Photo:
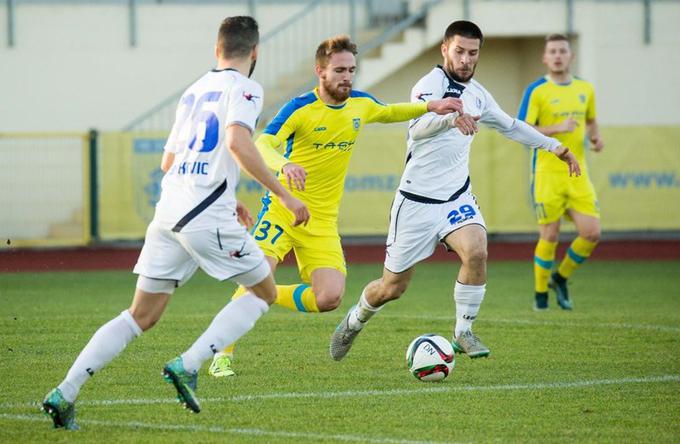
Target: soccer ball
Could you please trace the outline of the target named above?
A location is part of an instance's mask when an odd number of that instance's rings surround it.
[[[410,372],[418,379],[422,381],[437,381],[442,380],[448,376],[453,370],[455,363],[455,358],[453,349],[451,343],[443,337],[433,334],[425,334],[414,339],[408,347],[406,353],[406,362]]]

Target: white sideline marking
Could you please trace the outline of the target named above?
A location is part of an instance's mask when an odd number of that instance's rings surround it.
[[[565,382],[514,384],[479,386],[448,386],[426,387],[407,389],[370,390],[355,390],[335,392],[294,392],[272,393],[249,395],[240,395],[231,397],[199,398],[201,402],[216,403],[253,401],[273,399],[302,399],[315,398],[324,399],[375,396],[394,396],[481,391],[502,391],[548,389],[561,389],[623,384],[676,382],[680,380],[680,375],[667,375],[644,377],[613,379],[585,380]],[[79,401],[78,405],[104,406],[117,405],[132,405],[173,404],[178,402],[174,399],[166,398],[162,399],[131,399]],[[15,404],[0,404],[0,408],[7,409],[25,407],[37,407],[41,404],[35,402]]]
[[[603,328],[626,329],[637,329],[676,333],[680,333],[680,326],[675,326],[652,324],[610,323],[590,323],[582,321],[568,322],[545,320],[486,318],[483,317],[478,319],[482,322],[512,324],[537,325],[567,327],[586,327]],[[448,315],[444,316],[440,315],[423,313],[424,314],[381,314],[379,318],[406,319],[423,319],[439,321],[455,321],[455,314]],[[268,317],[292,318],[297,317],[298,313],[277,312],[267,314]],[[211,315],[195,314],[181,316],[187,318],[203,319],[207,322],[211,321],[213,317]],[[49,319],[66,320],[72,320],[75,316],[50,316]],[[167,315],[168,319],[173,315]],[[39,317],[41,320],[47,318]]]
[[[639,329],[669,332],[680,332],[680,327],[654,324],[609,323],[567,322],[544,320],[510,319],[495,318],[486,318],[482,317],[477,320],[482,322],[512,324],[537,325],[569,327],[585,327],[604,328],[627,329]],[[440,315],[418,314],[410,315],[406,314],[402,315],[398,314],[385,314],[380,317],[389,318],[405,318],[422,319],[448,321],[455,321],[455,315],[445,316]]]
[[[141,429],[199,432],[217,433],[222,434],[226,433],[255,436],[263,436],[281,438],[288,438],[307,439],[317,442],[321,440],[332,440],[348,442],[360,442],[382,444],[440,444],[434,441],[418,441],[381,437],[372,438],[367,436],[349,435],[325,434],[301,432],[278,431],[249,428],[229,428],[218,426],[184,425],[176,424],[156,424],[136,421],[128,422],[120,422],[96,420],[77,420],[84,425],[92,425],[112,427],[118,429],[122,427],[136,429]],[[0,419],[5,419],[22,421],[47,422],[46,418],[36,415],[0,414]]]

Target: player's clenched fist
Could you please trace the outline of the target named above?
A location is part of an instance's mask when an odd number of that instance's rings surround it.
[[[463,114],[463,103],[462,99],[449,97],[439,100],[434,100],[427,102],[428,107],[427,108],[429,112],[435,112],[436,114],[443,115],[456,112]]]

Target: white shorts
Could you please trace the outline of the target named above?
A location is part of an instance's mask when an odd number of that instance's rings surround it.
[[[144,244],[133,273],[154,279],[176,280],[178,286],[182,285],[192,276],[199,266],[210,276],[221,281],[230,279],[246,287],[251,287],[261,282],[272,272],[262,252],[245,228],[237,224],[224,225],[214,229],[189,232],[174,232],[152,221],[147,230]]]
[[[448,234],[466,225],[476,224],[486,228],[484,220],[474,195],[468,190],[454,201],[442,203],[423,203],[408,199],[398,191],[392,205],[386,251],[385,268],[394,273],[399,273],[404,271],[432,255],[438,243],[442,241]]]

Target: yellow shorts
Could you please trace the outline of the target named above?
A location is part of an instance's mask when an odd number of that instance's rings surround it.
[[[291,226],[294,219],[292,214],[278,203],[274,202],[269,205],[265,204],[251,232],[259,246],[267,257],[275,257],[280,263],[290,251],[294,250],[302,282],[311,283],[311,273],[317,268],[330,268],[338,270],[346,275],[346,265],[336,221],[327,221],[315,219],[313,214],[307,225]]]
[[[532,193],[534,209],[539,224],[546,224],[556,222],[570,209],[582,214],[600,218],[600,213],[596,193],[591,181],[586,173],[578,177],[570,177],[561,172],[539,171],[534,174],[532,185]]]

